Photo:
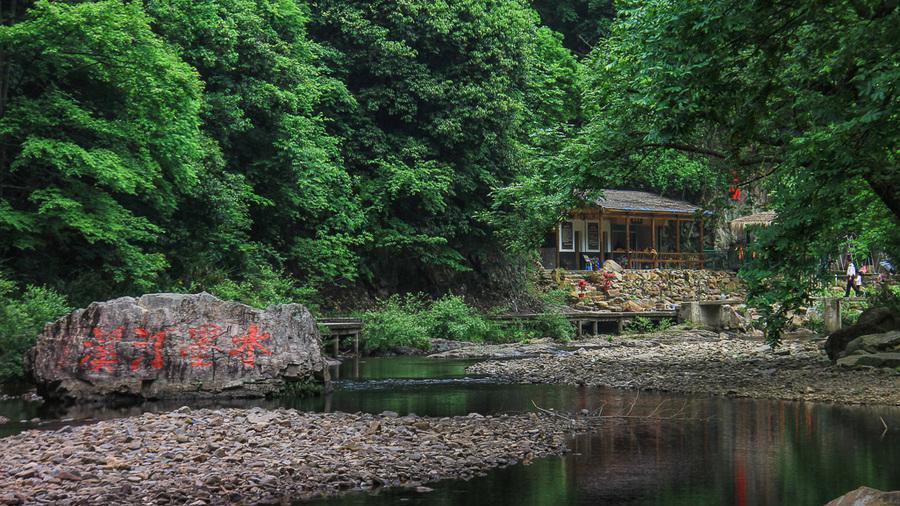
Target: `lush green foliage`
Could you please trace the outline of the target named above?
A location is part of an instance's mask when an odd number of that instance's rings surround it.
[[[107,292],[127,288],[148,289],[169,264],[159,241],[176,208],[178,198],[198,184],[197,162],[201,156],[198,114],[201,85],[194,72],[149,28],[149,19],[138,4],[109,1],[70,3],[39,0],[18,23],[0,26],[0,54],[4,55],[0,77],[0,229],[0,256],[11,271],[40,283],[71,282],[83,274],[101,273]],[[4,1],[4,16],[12,15]]]
[[[472,307],[466,304],[462,297],[449,295],[436,300],[431,306],[426,318],[428,333],[431,338],[437,338],[461,341],[483,342],[492,331],[492,324]]]
[[[532,5],[540,13],[542,21],[552,29],[563,34],[565,47],[580,55],[586,54],[604,38],[608,35],[610,25],[614,16],[615,11],[611,0],[532,0]]]
[[[22,366],[24,354],[34,343],[36,337],[46,324],[69,312],[65,297],[49,289],[42,287],[28,286],[23,290],[11,281],[0,277],[0,382],[22,378],[23,374]]]
[[[764,189],[779,219],[757,235],[755,261],[743,272],[751,290],[751,301],[765,313],[768,336],[776,341],[788,311],[807,302],[809,291],[830,277],[827,260],[838,255],[845,240],[855,252],[871,248],[892,252],[900,250],[900,178],[896,146],[900,138],[896,86],[900,73],[900,54],[896,29],[900,24],[900,9],[892,2],[835,2],[825,5],[807,0],[780,6],[767,2],[721,0],[702,2],[660,0],[617,4],[618,16],[610,28],[609,37],[599,43],[584,62],[582,77],[584,126],[560,134],[556,147],[533,158],[530,171],[497,193],[495,222],[515,229],[517,238],[558,218],[560,212],[578,202],[573,189],[612,187],[649,188],[724,208],[727,187],[735,182]]]
[[[539,338],[546,337],[560,340],[567,341],[575,337],[577,331],[565,316],[559,313],[550,312],[542,314],[534,320],[528,323],[525,327],[526,332],[533,338]]]
[[[537,131],[578,115],[577,64],[557,33],[540,25],[539,15],[521,0],[367,2],[280,0],[149,0],[145,2],[21,0],[0,5],[0,234],[0,258],[19,281],[51,284],[72,295],[76,303],[151,290],[212,291],[258,304],[309,296],[322,287],[364,281],[366,289],[383,293],[411,288],[439,292],[451,283],[479,287],[502,281],[511,262],[496,257],[499,240],[481,215],[492,204],[491,189],[508,183],[521,172]]]
[[[246,284],[259,271],[273,270],[266,264],[287,265],[305,288],[340,278],[356,277],[356,257],[351,247],[362,242],[360,209],[352,191],[350,178],[342,164],[337,139],[325,132],[326,123],[320,116],[321,103],[352,102],[344,86],[325,76],[315,62],[318,49],[306,36],[307,13],[296,0],[156,0],[147,4],[157,32],[177,48],[179,55],[198,71],[205,85],[201,115],[206,142],[204,186],[179,206],[184,225],[179,233],[179,259],[185,271],[196,272],[195,266],[240,273]],[[269,253],[268,263],[258,257]]]
[[[575,329],[562,314],[550,312],[535,319],[516,322],[502,322],[489,319],[485,314],[470,306],[461,297],[450,294],[429,303],[422,294],[402,296],[395,295],[379,302],[379,307],[364,314],[365,347],[369,351],[382,351],[400,347],[428,348],[431,339],[436,338],[460,341],[497,343],[523,341],[531,339],[547,337],[566,341],[574,337]]]
[[[403,297],[396,295],[380,301],[378,309],[368,311],[363,315],[364,329],[364,341],[366,350],[370,352],[390,350],[399,347],[409,347],[427,349],[430,342],[427,323],[423,320],[422,315],[426,306],[420,297],[409,295]]]
[[[0,4],[0,261],[16,282],[51,286],[76,303],[151,290],[208,291],[256,305],[295,300],[316,301],[316,294],[346,285],[378,295],[416,291],[480,296],[491,289],[522,290],[534,245],[565,211],[603,188],[647,189],[726,209],[726,188],[736,182],[759,191],[779,216],[772,226],[758,231],[754,261],[744,272],[755,304],[765,313],[770,337],[776,340],[787,311],[807,302],[809,290],[830,277],[827,259],[846,246],[851,252],[900,250],[900,173],[898,157],[899,8],[895,2],[763,2],[656,0],[613,4],[607,0],[364,1],[360,0],[22,0]],[[397,301],[385,304],[391,311],[436,314],[423,333],[490,341],[509,337],[453,297],[416,312]],[[567,336],[571,328],[552,316],[521,334]],[[400,321],[402,342],[422,344],[422,322]],[[387,337],[392,321],[384,318],[380,332]]]
[[[624,332],[628,334],[644,334],[656,332],[664,332],[670,328],[675,324],[669,319],[663,319],[658,322],[654,322],[646,317],[639,316],[625,324]]]
[[[519,0],[476,1],[472,2],[318,0],[313,3],[312,36],[326,47],[323,60],[347,86],[356,101],[351,105],[335,104],[332,129],[341,137],[345,162],[364,206],[371,241],[365,245],[363,268],[370,282],[389,287],[420,282],[414,289],[432,290],[435,278],[451,282],[453,272],[484,271],[496,262],[497,242],[490,230],[476,217],[490,206],[490,190],[509,181],[519,171],[520,145],[531,127],[572,112],[576,106],[572,87],[575,61],[561,46],[560,39],[538,25],[538,16]]]

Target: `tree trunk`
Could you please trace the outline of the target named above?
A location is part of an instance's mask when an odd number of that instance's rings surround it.
[[[873,181],[871,177],[866,177],[866,180],[873,192],[877,195],[893,214],[896,220],[900,221],[900,188],[893,184],[885,184]]]

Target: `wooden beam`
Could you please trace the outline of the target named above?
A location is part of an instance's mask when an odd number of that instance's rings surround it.
[[[658,254],[657,244],[656,221],[655,217],[651,219],[651,241],[652,249],[657,252],[653,260],[654,269],[659,269]]]

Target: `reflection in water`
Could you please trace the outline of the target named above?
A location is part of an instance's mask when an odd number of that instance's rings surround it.
[[[821,504],[863,484],[882,489],[900,489],[900,408],[838,406],[822,404],[642,393],[635,402],[635,392],[550,385],[522,385],[496,384],[466,376],[465,368],[472,361],[436,361],[418,357],[397,357],[348,362],[341,366],[336,390],[325,397],[197,403],[191,405],[289,407],[301,410],[381,413],[386,410],[432,416],[503,413],[533,411],[532,401],[543,407],[569,411],[604,408],[604,414],[622,413],[634,402],[633,415],[645,415],[657,409],[663,415],[679,411],[690,420],[607,419],[596,432],[577,436],[572,443],[573,453],[562,458],[541,459],[528,466],[513,466],[474,480],[438,483],[431,494],[386,491],[379,495],[353,494],[320,502],[332,504],[394,504],[401,500],[413,504],[521,505],[592,504],[789,504],[794,505]],[[107,418],[175,409],[184,402],[149,403],[116,409],[77,407],[53,412],[55,408],[14,401],[0,403],[0,414],[17,420],[39,417]],[[22,426],[16,424],[0,427],[0,436],[19,431]],[[880,417],[892,428],[884,436]]]

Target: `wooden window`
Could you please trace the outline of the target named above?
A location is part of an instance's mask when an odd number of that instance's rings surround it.
[[[595,221],[588,221],[586,224],[586,244],[585,251],[590,252],[596,252],[600,251],[600,223]]]
[[[564,221],[559,224],[559,251],[570,252],[575,252],[574,232],[573,221]]]

